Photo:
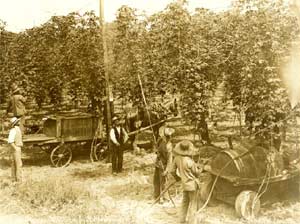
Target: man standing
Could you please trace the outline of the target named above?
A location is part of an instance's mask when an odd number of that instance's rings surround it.
[[[154,199],[156,200],[160,195],[163,190],[164,190],[166,182],[166,176],[172,162],[172,153],[173,145],[172,147],[171,137],[175,130],[171,128],[166,127],[163,132],[163,136],[158,140],[157,156],[155,164],[155,168],[153,180],[154,188]],[[161,202],[165,199],[166,199],[163,195]]]
[[[116,116],[112,119],[113,126],[111,130],[110,131],[110,136],[112,152],[112,173],[115,175],[121,172],[122,171],[123,161],[124,144],[126,143],[128,139],[128,135],[124,128],[122,127],[120,123],[120,119]]]
[[[181,211],[180,218],[180,223],[186,223],[187,217],[189,223],[193,223],[195,214],[197,210],[197,192],[199,184],[197,178],[200,174],[202,170],[198,169],[197,165],[191,157],[196,154],[192,142],[187,140],[183,140],[176,145],[173,151],[175,157],[171,168],[171,172],[176,180],[182,180],[183,195]],[[175,174],[177,169],[180,178]]]
[[[14,117],[19,118],[20,118],[20,128],[22,132],[22,134],[24,134],[25,116],[26,111],[25,106],[26,99],[21,94],[21,92],[17,85],[14,83],[12,86],[12,95],[8,103],[7,112],[12,112]]]
[[[23,146],[22,135],[21,131],[19,127],[19,123],[20,119],[15,117],[14,117],[10,120],[11,124],[11,127],[8,138],[8,143],[10,144],[11,148],[11,163],[12,175],[13,181],[20,182],[22,179],[22,170],[21,172],[22,167],[21,152],[21,147]]]

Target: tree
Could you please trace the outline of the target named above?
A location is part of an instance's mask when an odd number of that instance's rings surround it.
[[[142,22],[139,22],[136,14],[136,10],[126,6],[122,6],[118,11],[117,16],[115,23],[115,36],[113,48],[114,60],[114,71],[112,75],[113,80],[119,95],[123,96],[123,100],[125,98],[130,99],[134,101],[138,100],[139,101],[141,100],[141,96],[138,79],[138,75],[141,74],[140,69],[142,61],[141,58],[143,47],[141,46],[142,42],[142,38],[140,36],[143,29],[145,29]]]
[[[8,88],[11,83],[15,81],[26,90],[25,92],[35,100],[40,108],[44,102],[53,104],[55,110],[64,109],[62,104],[64,99],[69,97],[68,101],[79,101],[87,98],[93,110],[102,106],[102,99],[104,96],[104,68],[102,40],[98,19],[92,12],[88,12],[83,15],[76,13],[72,13],[66,16],[54,16],[49,21],[42,25],[17,34],[6,32],[3,25],[1,23],[1,36],[0,47],[4,50],[0,57],[3,58],[1,69],[1,87],[1,101],[8,93]]]
[[[288,105],[287,95],[280,78],[280,74],[281,58],[288,52],[291,42],[295,37],[296,31],[294,18],[291,17],[286,9],[282,4],[271,1],[239,1],[234,10],[226,15],[226,25],[224,28],[227,46],[231,49],[228,55],[228,60],[224,69],[226,74],[225,78],[228,97],[232,100],[237,111],[246,113],[246,120],[250,125],[255,121],[262,123],[269,123],[275,119],[276,114],[285,112]],[[260,128],[265,128],[263,124]]]

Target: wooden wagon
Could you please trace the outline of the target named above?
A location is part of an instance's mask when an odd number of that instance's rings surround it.
[[[38,146],[45,151],[50,153],[50,160],[54,167],[65,167],[72,161],[72,146],[80,144],[83,147],[87,148],[90,154],[91,160],[97,160],[104,156],[107,148],[105,134],[103,130],[102,120],[99,117],[87,114],[79,115],[69,115],[61,115],[51,116],[43,119],[44,121],[42,127],[42,133],[36,134],[31,134],[23,136],[24,147],[29,146]],[[6,142],[6,138],[1,137],[1,140]]]
[[[214,198],[230,204],[234,205],[237,213],[240,217],[249,218],[258,214],[261,204],[267,204],[282,199],[290,197],[299,197],[299,177],[300,173],[298,168],[294,166],[285,167],[281,167],[282,161],[274,155],[273,160],[270,158],[269,149],[253,144],[241,144],[231,149],[220,151],[211,162],[208,170],[215,178],[213,194]]]

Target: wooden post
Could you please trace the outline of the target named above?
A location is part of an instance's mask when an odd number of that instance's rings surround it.
[[[104,67],[106,86],[106,109],[107,115],[106,113],[107,129],[106,131],[107,135],[107,139],[108,149],[110,149],[110,139],[109,134],[111,126],[111,114],[110,101],[110,97],[109,82],[110,84],[109,75],[107,69],[107,47],[105,37],[105,29],[104,10],[104,0],[100,0],[100,22],[100,26],[102,35],[103,49]]]

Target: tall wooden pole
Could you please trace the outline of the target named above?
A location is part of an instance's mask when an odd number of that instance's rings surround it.
[[[107,47],[105,37],[105,29],[104,10],[104,0],[100,0],[100,24],[101,31],[102,35],[103,49],[104,67],[105,76],[106,84],[106,109],[107,115],[106,113],[107,127],[106,133],[107,131],[107,138],[108,148],[110,148],[110,141],[109,134],[111,126],[111,114],[110,101],[110,97],[109,82],[110,84],[109,75],[107,69]]]

